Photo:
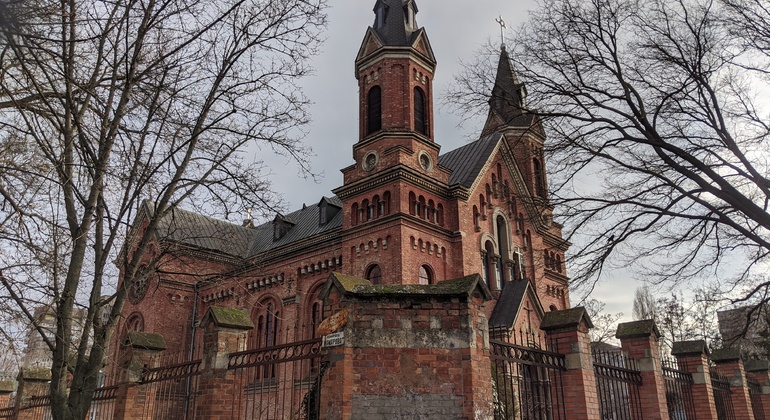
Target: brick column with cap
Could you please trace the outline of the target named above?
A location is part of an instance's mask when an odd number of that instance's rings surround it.
[[[692,394],[696,416],[697,420],[718,420],[710,374],[710,370],[708,362],[708,349],[704,340],[695,340],[693,341],[681,341],[673,343],[672,355],[676,357],[679,369],[690,373],[693,379]]]
[[[748,378],[760,385],[760,393],[759,398],[762,405],[762,411],[765,419],[770,419],[770,362],[763,360],[750,360],[744,363]]]
[[[148,387],[140,384],[144,370],[156,367],[158,354],[166,349],[165,339],[159,334],[138,332],[130,332],[122,344],[120,367],[118,373],[118,386],[114,408],[114,420],[142,418],[142,417],[151,418],[155,402],[155,393]]]
[[[0,409],[7,408],[10,401],[10,395],[14,392],[16,388],[14,380],[0,380]]]
[[[198,387],[199,395],[197,399],[196,419],[204,420],[227,419],[232,418],[235,399],[241,390],[236,390],[236,380],[234,370],[228,370],[229,354],[246,350],[247,335],[249,330],[253,329],[254,325],[246,312],[240,309],[213,306],[209,308],[201,321],[201,327],[203,331],[203,357]],[[238,412],[235,417],[240,417]]]
[[[716,370],[730,381],[730,396],[732,403],[734,416],[738,419],[754,420],[754,418],[744,365],[738,349],[715,349],[711,355],[711,360],[714,362]]]
[[[34,397],[49,396],[49,384],[51,377],[50,369],[46,368],[27,368],[20,370],[18,378],[19,385],[18,387],[16,400],[17,420],[36,420],[40,415],[39,411],[34,409],[23,410],[28,407]]]
[[[631,322],[622,323],[617,326],[616,338],[620,339],[622,350],[627,353],[628,357],[635,360],[642,377],[642,383],[639,388],[639,396],[638,406],[643,407],[645,419],[669,419],[668,408],[666,399],[665,380],[661,366],[659,341],[660,333],[653,320],[642,320]],[[632,398],[636,397],[636,393],[631,393]]]
[[[600,409],[598,400],[597,389],[590,347],[590,338],[588,332],[593,325],[584,307],[578,307],[566,310],[545,312],[540,328],[546,332],[549,340],[554,340],[556,345],[555,351],[566,356],[566,371],[562,372],[562,383],[564,384],[565,410],[568,418],[572,420],[592,420],[600,418]]]

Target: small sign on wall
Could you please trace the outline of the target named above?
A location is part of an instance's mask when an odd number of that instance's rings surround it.
[[[344,344],[345,339],[344,332],[336,332],[323,336],[322,343],[322,348],[340,346]]]

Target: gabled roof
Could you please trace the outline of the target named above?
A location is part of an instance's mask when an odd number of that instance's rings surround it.
[[[439,165],[443,166],[451,171],[449,182],[450,186],[458,184],[465,187],[471,187],[489,158],[492,154],[497,146],[502,136],[500,133],[494,133],[454,150],[439,156]]]
[[[504,328],[509,329],[513,327],[525,301],[529,298],[535,305],[535,310],[540,318],[544,316],[544,311],[537,295],[528,280],[507,282],[504,287],[489,319],[489,328]]]
[[[252,229],[228,222],[209,217],[181,209],[175,208],[158,222],[157,236],[161,239],[183,244],[200,249],[218,251],[232,256],[244,258],[248,256],[249,248],[254,233]],[[148,205],[148,211],[152,206]]]

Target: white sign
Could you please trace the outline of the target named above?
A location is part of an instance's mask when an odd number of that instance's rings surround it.
[[[322,342],[322,347],[329,347],[340,346],[344,344],[345,339],[344,332],[338,332],[330,334],[324,336]]]

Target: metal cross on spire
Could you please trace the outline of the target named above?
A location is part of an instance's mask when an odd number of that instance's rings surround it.
[[[501,35],[501,45],[504,46],[505,44],[504,34],[504,30],[506,27],[506,25],[501,15],[499,17],[494,20],[500,25]]]

